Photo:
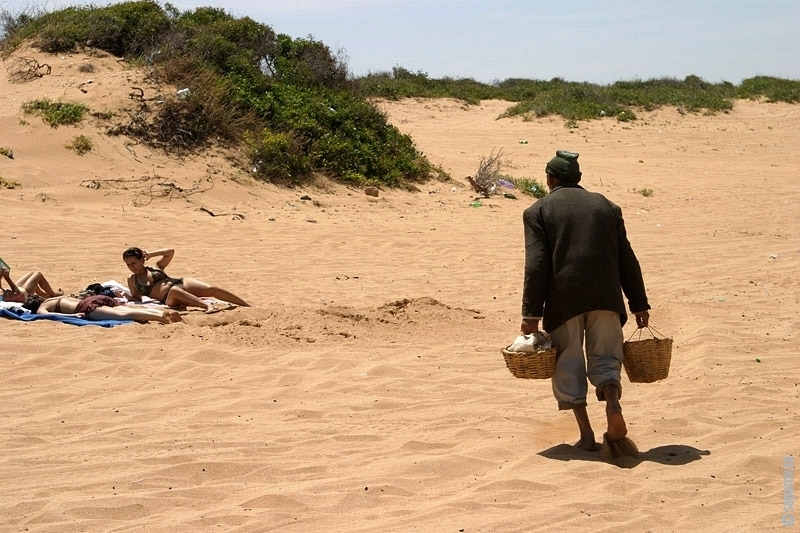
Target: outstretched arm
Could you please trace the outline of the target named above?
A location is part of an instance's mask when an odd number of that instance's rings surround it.
[[[40,306],[40,307],[36,312],[36,314],[45,315],[70,316],[81,318],[85,318],[84,313],[69,313],[57,312],[48,308],[44,306]]]

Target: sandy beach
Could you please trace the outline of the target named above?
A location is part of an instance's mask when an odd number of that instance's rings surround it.
[[[114,57],[81,54],[50,56],[27,50],[15,57],[32,56],[53,67],[50,75],[20,83],[8,75],[16,58],[6,59],[0,78],[0,146],[13,149],[13,158],[0,156],[0,177],[19,186],[1,190],[0,254],[15,275],[38,269],[66,293],[129,275],[120,255],[129,246],[176,249],[169,274],[196,277],[235,292],[255,304],[210,315],[191,309],[179,324],[127,324],[110,328],[0,319],[3,343],[0,370],[0,530],[41,532],[182,531],[282,532],[783,531],[787,493],[796,496],[795,469],[785,459],[798,455],[800,320],[800,106],[737,100],[731,112],[709,116],[662,108],[627,124],[608,118],[567,128],[561,118],[497,118],[511,103],[491,100],[472,107],[453,100],[407,100],[377,103],[395,125],[454,180],[421,184],[417,192],[383,189],[376,198],[359,189],[326,182],[290,190],[255,181],[218,151],[175,157],[105,132],[103,122],[91,116],[78,126],[50,127],[21,111],[22,103],[40,98],[85,103],[93,112],[125,113],[133,85],[155,92],[141,74]],[[514,379],[499,352],[518,335],[523,258],[522,211],[535,200],[522,194],[485,198],[477,208],[466,177],[475,173],[482,158],[501,150],[509,176],[544,179],[544,165],[559,147],[579,152],[584,187],[604,194],[623,208],[628,234],[642,266],[652,308],[651,325],[674,341],[670,376],[654,384],[631,384],[623,374],[623,407],[640,459],[620,464],[572,447],[579,434],[571,413],[558,411],[548,381]],[[64,146],[81,133],[95,146],[82,157]],[[592,400],[588,408],[597,432],[602,434],[605,405]],[[85,61],[94,64],[90,75],[78,69]]]

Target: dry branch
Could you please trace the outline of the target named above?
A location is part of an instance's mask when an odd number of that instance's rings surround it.
[[[20,83],[40,78],[51,73],[51,67],[47,64],[40,64],[35,58],[29,57],[20,57],[12,62],[7,69],[11,81]]]

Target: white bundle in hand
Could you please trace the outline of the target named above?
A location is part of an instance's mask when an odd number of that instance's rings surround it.
[[[550,349],[552,346],[551,338],[546,332],[538,331],[531,334],[520,334],[515,340],[507,349],[508,351],[519,352],[526,352],[535,353],[544,350]]]

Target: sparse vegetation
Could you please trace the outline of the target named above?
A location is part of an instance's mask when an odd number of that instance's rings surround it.
[[[638,193],[645,197],[649,197],[653,195],[654,191],[651,189],[647,188],[643,188],[636,191]]]
[[[47,64],[40,64],[35,58],[25,57],[19,57],[14,60],[7,68],[8,73],[11,80],[18,83],[23,83],[35,79],[41,78],[52,73],[52,68]]]
[[[524,178],[511,178],[510,180],[519,191],[525,194],[539,199],[545,197],[548,193],[546,186],[542,184],[537,180],[532,178],[522,177]]]
[[[496,152],[493,150],[489,156],[481,158],[479,165],[474,177],[470,176],[467,178],[474,191],[486,197],[493,195],[497,190],[499,180],[505,177],[502,173],[503,164],[502,155],[502,150]]]
[[[80,122],[88,111],[88,107],[82,104],[63,102],[54,102],[46,98],[24,103],[22,107],[23,111],[26,115],[36,115],[41,117],[44,122],[54,128],[63,125],[72,125]]]
[[[583,82],[569,82],[559,78],[549,80],[510,79],[492,84],[483,84],[470,79],[431,79],[423,72],[413,73],[401,67],[395,67],[392,72],[374,73],[356,80],[357,88],[364,96],[393,99],[408,97],[452,97],[473,105],[483,99],[499,99],[515,103],[501,117],[520,116],[530,118],[561,116],[568,127],[577,127],[577,121],[610,118],[625,122],[636,120],[636,111],[671,106],[688,113],[713,113],[730,111],[735,99],[748,99],[795,103],[800,102],[800,81],[765,77],[757,77],[745,80],[738,87],[729,82],[710,84],[696,76],[688,76],[682,80],[671,78],[623,81],[608,85],[600,85]]]
[[[9,148],[2,146],[0,146],[0,155],[13,159],[14,155],[13,156],[13,151]]]
[[[463,101],[468,104],[479,104],[481,100],[490,99],[507,99],[499,96],[499,92],[495,86],[480,83],[470,79],[456,79],[450,78],[432,79],[422,72],[412,72],[402,67],[394,67],[391,73],[386,72],[370,74],[355,80],[358,92],[364,96],[390,99],[395,100],[414,97],[421,98],[455,98]]]
[[[0,188],[10,189],[14,189],[20,187],[21,185],[20,183],[12,180],[7,180],[1,176],[0,177]]]
[[[470,176],[466,177],[474,191],[487,198],[506,190],[505,194],[513,196],[508,190],[513,188],[526,195],[541,198],[547,194],[547,189],[535,179],[529,178],[515,178],[506,174],[503,169],[505,163],[503,159],[501,150],[493,151],[488,156],[482,157],[474,177]]]
[[[85,136],[81,134],[75,137],[71,142],[66,145],[66,148],[75,151],[77,154],[82,156],[92,150],[93,145],[90,139]]]

